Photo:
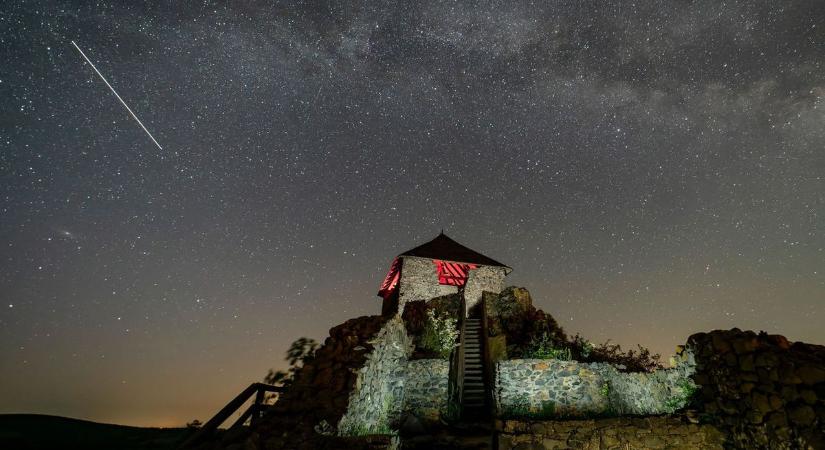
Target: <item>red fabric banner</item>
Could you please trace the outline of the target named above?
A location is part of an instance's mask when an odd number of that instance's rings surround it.
[[[476,264],[470,264],[444,261],[440,260],[432,260],[436,266],[439,283],[443,285],[464,286],[469,275],[469,271],[478,267]]]
[[[392,263],[390,269],[383,282],[379,291],[379,295],[385,299],[390,297],[396,290],[400,277],[401,259],[395,258]]]

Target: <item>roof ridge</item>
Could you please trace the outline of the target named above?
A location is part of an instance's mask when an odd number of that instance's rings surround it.
[[[458,242],[446,235],[443,231],[432,240],[400,254],[397,256],[412,256],[433,259],[439,259],[456,262],[469,263],[491,266],[509,267]]]

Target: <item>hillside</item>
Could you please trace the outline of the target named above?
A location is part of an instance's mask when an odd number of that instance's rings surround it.
[[[0,416],[0,448],[20,450],[59,449],[74,449],[93,450],[97,449],[142,450],[157,450],[174,449],[190,431],[183,428],[144,428],[100,423],[63,417],[31,414],[8,414]]]

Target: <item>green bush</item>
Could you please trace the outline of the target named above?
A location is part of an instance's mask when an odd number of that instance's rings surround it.
[[[529,347],[524,353],[524,358],[531,359],[554,359],[568,361],[572,359],[572,356],[570,348],[564,347],[557,347],[547,333],[543,333],[541,337],[537,339],[533,339]]]
[[[691,379],[687,378],[680,381],[678,386],[679,392],[666,400],[666,407],[668,411],[672,413],[685,407],[689,404],[698,387]]]
[[[456,340],[458,336],[457,320],[452,318],[445,314],[439,314],[434,310],[431,309],[427,311],[427,318],[421,338],[421,347],[437,354],[443,358],[448,358],[452,350],[456,345]]]

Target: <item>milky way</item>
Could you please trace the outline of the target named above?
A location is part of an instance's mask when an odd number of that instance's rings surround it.
[[[616,1],[492,2],[253,2],[150,7],[123,2],[110,5],[10,1],[0,13],[0,246],[0,412],[38,412],[133,424],[178,425],[194,418],[206,419],[248,383],[281,365],[286,346],[300,335],[323,339],[327,329],[353,316],[379,313],[378,285],[394,256],[445,231],[454,239],[515,268],[508,281],[530,288],[536,304],[555,316],[568,332],[632,346],[638,343],[667,355],[693,332],[738,326],[817,343],[825,341],[825,26],[825,2]],[[164,147],[156,147],[69,43],[75,40]]]

